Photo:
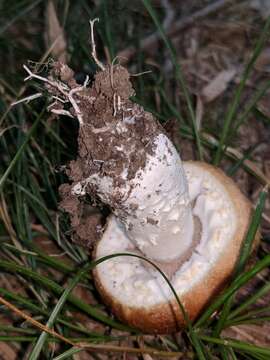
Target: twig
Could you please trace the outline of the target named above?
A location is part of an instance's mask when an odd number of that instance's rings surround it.
[[[270,180],[254,162],[248,159],[243,160],[243,164],[246,168],[248,170],[252,173],[255,174],[262,184],[269,186],[270,186]],[[227,146],[229,147],[224,148],[225,153],[230,157],[239,160],[241,160],[244,156],[240,151],[232,147]],[[218,140],[212,135],[208,133],[204,132],[201,135],[208,143],[214,145],[216,148],[218,145]]]
[[[270,217],[264,212],[262,212],[262,218],[267,222],[268,222],[269,225],[270,223]],[[252,204],[252,208],[255,210],[256,209],[256,205],[254,204]]]
[[[113,95],[113,106],[114,112],[113,113],[113,117],[115,117],[117,112],[116,105],[116,96],[117,96],[115,92]]]
[[[4,134],[5,132],[13,128],[20,128],[20,126],[18,125],[12,125],[10,126],[9,126],[3,129],[0,128],[0,139]]]
[[[83,125],[83,121],[82,114],[78,105],[73,97],[73,93],[74,94],[81,91],[86,87],[84,86],[79,86],[81,87],[77,87],[71,90],[68,95],[68,98],[70,102],[73,107],[77,117],[80,125]]]
[[[127,353],[144,354],[148,354],[155,355],[159,357],[173,357],[179,359],[183,358],[184,359],[186,354],[182,352],[180,352],[164,351],[148,347],[140,348],[135,348],[124,346],[118,346],[102,344],[93,344],[83,343],[79,343],[75,345],[81,347],[88,349],[105,352],[116,352]]]
[[[90,82],[90,78],[89,75],[86,75],[86,77],[83,84],[83,87],[86,88]]]
[[[43,65],[45,61],[49,55],[52,51],[56,43],[56,40],[47,50],[42,56],[39,62],[37,62],[38,65],[36,70],[37,72],[40,68],[42,63]],[[11,103],[3,114],[0,119],[0,126],[1,126],[6,117],[12,108],[12,107]],[[16,95],[16,98],[18,98],[23,95],[27,87],[24,84],[18,91]]]
[[[149,70],[145,71],[133,74],[130,74],[131,77],[136,77],[144,75],[150,73],[152,73],[152,70]]]
[[[24,81],[27,81],[33,78],[34,78],[43,82],[47,83],[58,90],[66,97],[68,97],[68,95],[67,91],[69,91],[70,90],[68,86],[66,84],[55,81],[52,81],[44,77],[37,75],[30,70],[26,65],[23,65],[24,70],[25,69],[29,76],[24,79]]]
[[[210,15],[235,2],[234,0],[217,0],[217,1],[192,14],[181,19],[172,24],[169,28],[165,29],[167,37],[173,37],[180,31],[206,16]],[[140,50],[144,51],[148,48],[150,48],[158,42],[160,38],[159,32],[150,35],[144,39],[141,43]],[[123,57],[126,61],[126,62],[130,61],[137,51],[138,49],[134,46],[132,46],[120,51],[119,56]]]
[[[100,68],[103,72],[105,70],[105,66],[98,60],[96,52],[96,48],[94,36],[94,25],[96,21],[99,21],[99,19],[97,18],[94,19],[89,21],[90,22],[91,34],[91,44],[92,50],[91,54],[95,62]]]
[[[148,347],[139,349],[135,348],[119,346],[99,344],[84,343],[80,342],[76,343],[73,341],[65,337],[34,319],[0,296],[0,302],[4,305],[10,310],[19,316],[23,318],[34,326],[46,332],[52,336],[74,347],[80,348],[84,348],[95,351],[117,352],[142,353],[157,355],[157,356],[170,357],[182,356],[185,354],[181,352],[176,352],[164,351],[153,348]]]
[[[39,93],[34,94],[27,97],[21,99],[17,101],[11,103],[11,106],[14,106],[18,104],[23,102],[28,103],[33,100],[42,96],[42,93],[39,92]]]
[[[57,115],[62,115],[67,116],[71,118],[75,118],[74,117],[69,111],[61,109],[52,109],[49,111]]]
[[[19,309],[15,306],[0,296],[0,303],[4,304],[6,307],[18,315],[23,318],[28,322],[29,322],[36,327],[40,328],[41,330],[46,332],[55,337],[73,346],[77,346],[73,342],[63,336],[59,334],[53,330],[42,324],[28,315],[24,312]]]
[[[48,84],[52,87],[58,90],[64,97],[64,100],[58,96],[52,96],[52,98],[62,103],[65,103],[69,101],[73,108],[80,125],[84,125],[82,113],[79,107],[77,102],[74,98],[74,95],[79,92],[86,88],[89,83],[89,76],[86,76],[83,86],[79,86],[75,88],[70,89],[68,85],[60,81],[55,80],[51,80],[47,78],[41,76],[34,73],[25,65],[22,65],[28,75],[23,81],[27,81],[33,78]],[[96,47],[94,37],[94,23],[99,20],[97,18],[93,20],[90,20],[91,32],[91,36],[92,56],[97,65],[103,70],[105,70],[104,66],[97,58],[96,51]],[[74,117],[69,111],[62,109],[52,108],[56,103],[55,101],[53,104],[49,105],[48,110],[58,115],[65,115],[74,118]],[[28,102],[42,96],[42,93],[38,93],[27,97],[26,97],[15,102],[11,105],[13,106],[19,103]]]
[[[87,76],[84,82],[83,86],[81,86],[71,89],[64,83],[59,81],[54,80],[50,80],[44,77],[38,75],[34,73],[24,64],[23,67],[29,75],[23,81],[27,81],[33,78],[41,81],[46,83],[55,88],[63,95],[64,95],[65,99],[60,99],[59,97],[53,96],[57,101],[64,103],[68,101],[70,102],[75,112],[78,119],[80,125],[84,124],[81,111],[76,101],[73,97],[75,93],[82,91],[88,85],[89,81],[89,76]],[[51,112],[58,114],[66,115],[70,117],[74,118],[71,113],[65,110],[59,109],[52,109]],[[19,102],[27,101],[30,99],[27,98],[19,100]],[[52,104],[47,108],[49,109],[55,104]]]

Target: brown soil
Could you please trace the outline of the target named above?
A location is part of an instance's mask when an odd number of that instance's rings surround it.
[[[92,207],[79,200],[76,196],[71,194],[71,186],[67,184],[60,185],[59,191],[63,201],[60,202],[60,207],[69,214],[71,224],[72,232],[71,236],[72,236],[73,241],[79,244],[88,248],[91,248],[95,241],[99,239],[99,236],[102,231],[103,221],[101,213]]]
[[[106,67],[105,70],[97,73],[92,84],[72,96],[78,105],[84,124],[80,126],[78,138],[78,157],[69,163],[66,172],[72,184],[65,184],[60,187],[60,192],[62,199],[60,206],[70,215],[73,232],[73,239],[88,245],[97,239],[101,226],[101,219],[100,215],[87,214],[82,195],[89,194],[94,201],[99,202],[98,189],[86,181],[92,174],[97,174],[100,178],[104,176],[111,178],[115,188],[119,188],[134,178],[136,173],[145,166],[147,154],[151,154],[153,150],[153,140],[157,134],[163,131],[161,127],[151,114],[147,112],[140,106],[128,99],[135,94],[130,81],[130,76],[127,70],[119,65]],[[51,73],[51,79],[59,79],[72,89],[79,87],[73,76],[73,72],[68,66],[56,62]],[[116,190],[108,196],[107,205],[112,209],[123,209],[123,202],[122,195]],[[84,193],[78,196],[71,194],[71,188],[79,182],[84,186]],[[59,95],[55,89],[49,86],[47,90],[55,95]],[[124,170],[128,173],[125,180],[121,175]],[[62,103],[57,103],[56,108],[63,107]],[[69,110],[75,116],[74,109]]]

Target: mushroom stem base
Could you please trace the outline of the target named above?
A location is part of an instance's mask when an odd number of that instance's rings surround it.
[[[160,270],[165,273],[167,277],[171,280],[173,276],[180,267],[187,261],[188,261],[197,245],[199,244],[201,238],[202,230],[202,225],[200,220],[197,216],[193,216],[194,228],[193,237],[191,245],[188,249],[177,258],[173,260],[168,262],[154,260],[150,260],[156,265],[157,265]],[[135,252],[142,256],[146,256],[141,251],[137,249],[134,251],[134,249],[130,249],[134,252]],[[143,262],[142,266],[149,267],[153,268],[152,267],[149,263],[145,262]]]

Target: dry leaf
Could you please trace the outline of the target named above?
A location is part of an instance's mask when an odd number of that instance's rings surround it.
[[[266,72],[270,72],[270,47],[266,48],[262,51],[254,65],[254,66],[257,71]]]
[[[152,357],[148,354],[142,354],[143,358],[143,360],[154,360],[153,357]]]
[[[268,347],[270,338],[269,333],[270,327],[269,325],[266,321],[265,323],[260,325],[252,324],[233,326],[230,327],[226,329],[222,332],[222,335],[226,337],[230,337],[238,340],[248,342],[255,345],[264,347]]]
[[[269,97],[270,93],[268,92],[265,96],[258,101],[257,106],[259,110],[260,110],[262,114],[268,118],[270,118],[270,108]]]
[[[46,28],[45,37],[48,48],[52,47],[51,53],[54,58],[64,63],[68,62],[67,61],[67,54],[66,49],[67,47],[63,29],[60,24],[57,16],[53,1],[51,0],[47,2],[46,17]]]
[[[201,129],[201,125],[204,112],[204,109],[203,102],[200,96],[197,96],[196,107],[196,123],[198,131]]]
[[[229,83],[234,77],[236,75],[236,71],[235,69],[232,69],[228,70],[224,70],[217,74],[218,75],[203,88],[201,93],[203,101],[207,103],[212,101],[222,94],[226,89]]]
[[[0,342],[0,358],[4,360],[16,360],[17,358],[17,354],[13,347],[4,342]]]
[[[86,351],[82,351],[78,353],[73,355],[74,360],[90,360],[94,358]]]
[[[263,19],[267,19],[267,18],[270,14],[270,1],[268,0],[251,0],[250,3],[251,8],[252,8],[258,11]]]

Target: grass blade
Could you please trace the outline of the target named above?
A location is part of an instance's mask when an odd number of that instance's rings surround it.
[[[45,254],[41,251],[32,243],[28,244],[31,250],[19,249],[16,247],[8,243],[3,243],[2,246],[16,254],[30,255],[34,257],[35,257],[36,261],[39,262],[43,263],[66,274],[70,274],[74,273],[75,269],[75,267],[69,265],[62,261],[58,258],[57,259],[49,255]],[[87,278],[89,279],[89,275]]]
[[[24,140],[13,159],[12,160],[0,180],[0,189],[1,191],[3,187],[7,178],[17,162],[21,156],[30,139],[37,127],[45,111],[45,108],[38,116],[34,123],[28,132]]]
[[[176,74],[176,78],[178,79],[180,86],[184,94],[188,109],[191,121],[195,139],[199,156],[199,160],[203,160],[203,151],[198,129],[197,127],[196,118],[192,103],[188,89],[184,79],[180,65],[176,58],[175,51],[170,41],[167,37],[161,24],[159,21],[157,16],[149,0],[142,0],[143,3],[153,20],[159,32],[161,37],[169,51],[173,65],[174,65]]]
[[[270,86],[270,81],[267,81],[262,88],[259,89],[257,93],[254,97],[250,102],[243,114],[236,120],[236,122],[235,126],[233,130],[232,137],[234,134],[239,128],[246,120],[249,114],[256,106],[258,102],[266,93]]]
[[[20,333],[34,335],[37,333],[34,330],[25,328],[20,328],[12,326],[10,326],[0,325],[0,329],[1,333],[3,331],[8,333],[9,332],[16,333]]]
[[[250,318],[249,317],[241,319],[239,318],[234,319],[236,320],[228,321],[225,325],[225,327],[236,326],[246,324],[250,325],[252,324],[259,325],[259,323],[262,327],[264,325],[260,323],[266,323],[270,321],[270,316],[262,316],[258,317]]]
[[[256,144],[247,149],[247,150],[242,157],[233,164],[227,172],[226,172],[228,176],[232,177],[237,171],[238,169],[244,165],[245,160],[249,159],[254,150],[258,147],[259,144]]]
[[[147,262],[153,266],[162,276],[170,288],[183,314],[184,319],[188,327],[191,340],[200,360],[206,360],[200,343],[195,332],[193,330],[191,323],[185,310],[175,290],[167,277],[158,267],[158,266],[149,260],[141,256],[133,254],[123,253],[118,253],[112,255],[106,256],[91,263],[89,269],[93,268],[104,261],[106,261],[115,257],[126,256],[135,257]],[[0,260],[0,267],[12,272],[20,273],[33,279],[38,281],[58,294],[63,292],[62,287],[57,284],[51,280],[30,270],[19,265],[14,264],[9,262]],[[65,294],[65,300],[69,301],[74,305],[78,307],[82,310],[87,310],[88,314],[97,319],[106,323],[111,326],[125,330],[131,331],[131,328],[117,323],[112,320],[107,318],[95,309],[94,309],[89,305],[82,307],[82,302],[74,296]]]
[[[247,307],[253,304],[261,297],[270,292],[270,282],[266,284],[261,288],[257,291],[256,290],[255,294],[250,297],[238,307],[235,310],[231,311],[228,317],[229,320],[234,319],[237,315],[242,313]]]
[[[111,341],[120,340],[121,337],[116,337],[105,335],[91,331],[91,332],[87,329],[81,326],[78,326],[72,323],[71,319],[68,317],[59,317],[55,320],[62,325],[77,332],[87,335],[89,339],[97,341]],[[22,305],[27,309],[31,311],[35,314],[41,315],[45,315],[46,317],[50,317],[50,309],[45,309],[38,306],[32,302],[27,298],[21,296],[8,291],[7,289],[0,288],[0,294],[4,296],[6,299],[13,300]]]
[[[58,360],[71,359],[73,355],[85,349],[80,348],[77,348],[73,347],[69,349],[63,353],[52,359],[54,360]]]
[[[75,287],[84,275],[89,272],[92,267],[92,263],[88,264],[81,270],[78,273],[70,283],[64,291],[52,312],[46,325],[48,328],[52,328],[58,315],[59,315],[68,297],[71,293],[71,292]],[[47,339],[49,335],[47,332],[43,331],[39,337],[29,357],[29,360],[37,360]]]
[[[231,360],[237,360],[236,354],[235,353],[233,349],[231,348],[229,348],[229,352],[230,354]]]
[[[233,348],[233,349],[242,350],[249,353],[255,353],[269,356],[270,358],[270,348],[266,348],[253,345],[244,342],[228,339],[215,338],[213,337],[202,335],[198,335],[200,339],[207,342]]]
[[[249,227],[245,242],[241,250],[241,253],[240,258],[237,264],[235,271],[236,276],[243,271],[244,268],[248,258],[251,252],[253,241],[258,230],[262,215],[263,210],[268,192],[268,187],[265,187],[261,192],[259,196],[258,203],[257,205]]]
[[[42,0],[37,0],[33,2],[31,1],[28,6],[23,9],[19,13],[6,23],[0,27],[0,32],[1,37],[5,31],[12,25],[22,17],[24,16],[38,5]]]
[[[152,347],[138,348],[123,346],[112,345],[108,344],[104,344],[88,343],[88,338],[67,338],[71,341],[78,344],[82,348],[76,347],[71,348],[69,352],[65,352],[65,357],[60,357],[64,354],[62,354],[52,360],[67,358],[66,356],[74,354],[79,351],[72,351],[75,350],[85,350],[89,349],[93,352],[103,352],[108,353],[112,352],[119,353],[128,353],[140,355],[145,354],[155,355],[159,358],[171,358],[175,359],[180,357],[183,358],[184,353],[179,351],[178,352],[166,351],[157,349]],[[4,336],[0,336],[0,341],[8,341],[12,342],[16,341],[27,342],[32,342],[35,338],[30,336],[26,337],[21,336],[21,337]],[[59,343],[59,339],[51,337],[47,339],[47,342]]]
[[[61,295],[64,290],[62,287],[52,280],[31,270],[31,269],[25,267],[5,260],[0,260],[0,268],[6,271],[17,274],[27,277],[31,279],[50,290],[57,295]],[[106,324],[112,327],[120,330],[136,332],[135,330],[118,322],[113,320],[94,307],[86,303],[77,297],[73,295],[68,295],[68,302],[82,311],[89,315],[93,318]]]
[[[247,233],[246,238],[240,252],[240,257],[236,266],[235,271],[235,276],[238,276],[243,270],[251,252],[253,241],[257,232],[260,223],[263,210],[266,199],[267,193],[267,187],[261,191],[259,197],[258,202],[251,222]],[[218,336],[222,330],[225,324],[229,314],[232,304],[234,300],[234,295],[227,299],[221,312],[220,317],[215,328],[213,332],[214,337]]]
[[[206,360],[204,353],[202,349],[202,346],[197,336],[192,327],[192,325],[183,305],[182,304],[175,290],[170,281],[162,270],[154,263],[145,257],[134,254],[126,253],[116,253],[118,254],[109,255],[101,258],[93,262],[93,266],[99,265],[98,264],[113,258],[115,257],[124,256],[134,257],[144,261],[148,263],[156,269],[161,275],[166,282],[172,292],[183,315],[185,323],[186,323],[189,331],[189,335],[192,343],[197,353],[198,357],[199,360]]]
[[[242,286],[248,282],[251,279],[258,273],[270,265],[270,255],[266,255],[263,259],[259,261],[248,271],[244,273],[237,277],[229,287],[214,301],[202,315],[195,324],[195,327],[201,327],[210,317],[214,312],[220,308],[220,306],[224,304],[228,299],[232,295]]]
[[[247,80],[249,76],[255,62],[260,54],[262,50],[264,45],[268,38],[268,33],[270,26],[270,15],[266,22],[261,35],[256,45],[252,56],[244,71],[242,78],[238,87],[235,94],[233,101],[228,110],[225,119],[219,143],[219,145],[215,154],[214,161],[213,160],[214,165],[218,166],[221,160],[223,152],[223,148],[226,144],[227,139],[231,125],[232,121],[234,117],[240,102],[240,98],[241,96]]]

